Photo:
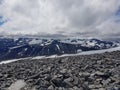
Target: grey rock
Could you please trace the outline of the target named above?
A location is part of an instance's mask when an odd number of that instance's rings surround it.
[[[48,90],[54,90],[55,89],[53,85],[52,85],[48,87]]]
[[[75,80],[71,77],[70,77],[66,79],[64,79],[65,86],[68,87],[73,87],[73,83],[71,83]]]

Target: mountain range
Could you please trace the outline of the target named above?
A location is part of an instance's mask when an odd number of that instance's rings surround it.
[[[13,38],[1,37],[0,40],[0,58],[1,62],[3,60],[19,58],[31,57],[38,56],[44,56],[57,55],[70,54],[74,54],[79,53],[85,51],[98,50],[111,48],[119,46],[119,42],[115,42],[102,40],[96,39],[69,39],[71,38],[65,39],[50,39],[34,38],[23,38],[25,37],[19,38]]]

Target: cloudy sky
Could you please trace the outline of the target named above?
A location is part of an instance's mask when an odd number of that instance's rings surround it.
[[[31,34],[50,35],[71,36],[90,37],[119,37],[120,35],[120,0],[0,0],[0,34],[19,34],[17,33],[26,34]]]

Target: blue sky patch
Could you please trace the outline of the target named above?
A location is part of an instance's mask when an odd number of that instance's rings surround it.
[[[3,25],[6,21],[5,19],[4,21],[2,16],[0,16],[0,26]]]
[[[120,16],[120,8],[119,8],[116,13],[117,16]]]

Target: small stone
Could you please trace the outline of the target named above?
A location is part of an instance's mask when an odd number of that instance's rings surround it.
[[[63,82],[63,79],[55,76],[51,81],[55,86],[59,87],[63,85],[62,80]]]
[[[78,77],[74,76],[73,79],[74,80],[73,83],[74,85],[78,85],[79,81]]]
[[[95,88],[95,85],[89,85],[90,90],[91,89]]]
[[[47,76],[46,75],[45,80],[50,81],[52,79],[51,76]]]
[[[76,86],[74,86],[73,89],[76,90],[81,90]]]
[[[85,77],[89,77],[90,75],[90,73],[86,72],[80,72],[79,75]]]
[[[30,78],[34,79],[38,79],[39,78],[39,74],[37,74],[30,77]]]
[[[99,90],[107,90],[104,88],[99,88]]]
[[[102,61],[97,61],[97,64],[101,65],[102,63]]]
[[[72,81],[73,83],[73,78],[70,77],[64,80],[64,82],[66,87],[72,87],[73,86]]]
[[[58,90],[67,90],[63,87],[59,87]]]
[[[102,87],[102,85],[89,85],[89,88],[92,89],[98,89]]]
[[[48,87],[48,90],[54,90],[54,89],[53,85],[52,85]]]
[[[61,74],[65,74],[67,71],[67,69],[64,69],[60,71]]]
[[[102,84],[106,86],[107,85],[109,84],[111,80],[109,79],[105,80],[104,81],[103,79]]]
[[[110,77],[112,75],[108,72],[104,72],[106,73],[98,71],[97,72],[96,71],[94,75],[99,77],[103,77],[101,78],[106,79]]]

